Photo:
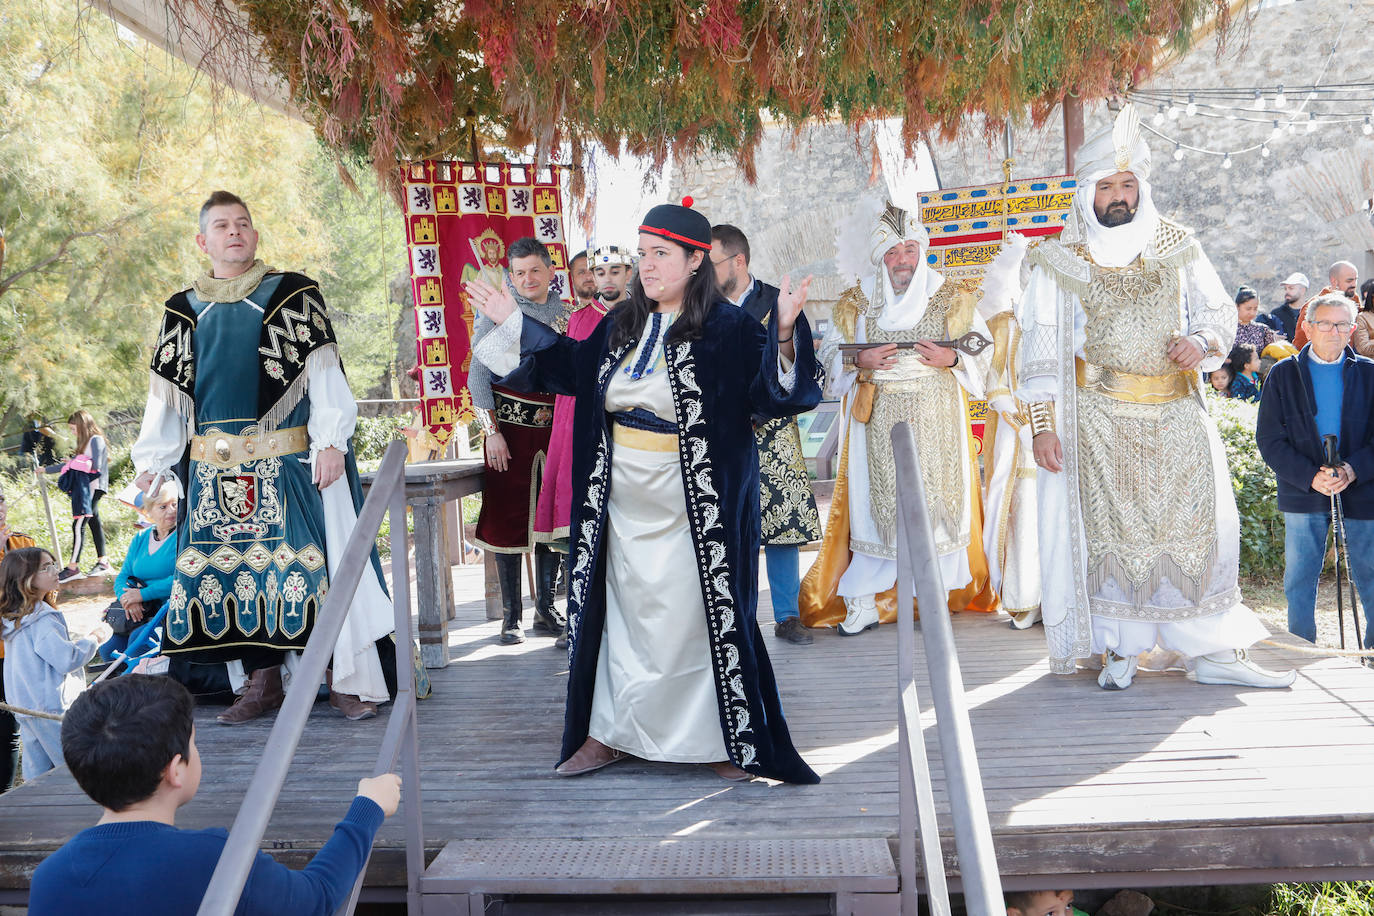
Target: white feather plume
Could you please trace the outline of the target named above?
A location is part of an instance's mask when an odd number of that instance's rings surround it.
[[[1003,312],[1011,310],[1021,291],[1020,284],[1021,266],[1029,245],[1029,239],[1021,234],[1013,232],[1008,234],[1004,245],[985,270],[982,282],[982,294],[978,304],[978,312],[986,321]]]
[[[1137,144],[1141,138],[1141,133],[1139,111],[1134,105],[1128,102],[1121,109],[1113,125],[1112,136],[1113,146],[1118,156],[1125,155],[1128,163],[1130,156],[1134,153]]]
[[[836,270],[843,282],[853,284],[872,273],[875,269],[870,259],[871,235],[879,216],[885,210],[886,200],[883,196],[869,192],[858,198],[846,214],[839,219],[836,225]]]

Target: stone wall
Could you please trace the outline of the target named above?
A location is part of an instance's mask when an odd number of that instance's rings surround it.
[[[1276,115],[1270,102],[1264,112],[1243,113],[1262,122],[1182,115],[1157,127],[1169,140],[1147,133],[1153,160],[1151,183],[1157,208],[1165,215],[1195,229],[1229,291],[1244,283],[1257,289],[1264,309],[1282,302],[1279,281],[1296,269],[1313,279],[1313,293],[1325,283],[1328,264],[1341,258],[1355,262],[1363,278],[1374,275],[1374,257],[1347,233],[1339,235],[1327,211],[1294,184],[1315,160],[1346,149],[1367,161],[1374,161],[1374,140],[1361,133],[1361,123],[1298,131],[1271,143],[1267,159],[1257,151],[1234,155],[1232,169],[1222,168],[1222,158],[1188,151],[1176,162],[1171,141],[1212,150],[1235,150],[1267,141]],[[1224,54],[1218,60],[1216,42],[1209,38],[1177,62],[1160,69],[1150,85],[1158,88],[1292,86],[1374,80],[1373,38],[1366,26],[1374,17],[1374,0],[1305,0],[1299,3],[1259,8],[1237,27]],[[933,151],[943,187],[992,182],[1001,177],[1001,139],[989,143],[974,129],[952,143],[938,145]],[[1016,176],[1056,174],[1064,170],[1062,119],[1057,111],[1042,130],[1016,130]],[[1106,107],[1099,102],[1084,113],[1088,135],[1107,123]],[[1322,76],[1332,43],[1348,20],[1339,50]],[[1366,183],[1364,195],[1374,193]]]
[[[1271,155],[1237,154],[1230,169],[1222,168],[1221,157],[1189,152],[1176,162],[1171,141],[1213,150],[1234,150],[1261,143],[1270,137],[1274,112],[1270,106],[1258,122],[1183,115],[1158,127],[1168,140],[1148,133],[1153,161],[1151,180],[1156,205],[1162,214],[1195,229],[1228,290],[1245,283],[1257,289],[1265,309],[1282,301],[1278,283],[1295,269],[1309,275],[1314,291],[1324,284],[1328,265],[1339,258],[1354,261],[1364,277],[1374,276],[1374,252],[1363,250],[1350,231],[1338,234],[1328,211],[1300,192],[1295,182],[1316,159],[1347,149],[1365,158],[1374,177],[1374,139],[1361,134],[1361,123],[1297,132],[1270,143]],[[669,200],[689,193],[712,222],[733,222],[751,238],[755,275],[774,282],[786,271],[796,277],[815,272],[812,300],[819,318],[847,283],[836,275],[834,226],[859,194],[882,192],[868,141],[836,123],[809,126],[796,141],[789,131],[770,128],[758,152],[758,184],[750,186],[734,162],[722,157],[675,163]],[[1280,5],[1259,4],[1234,30],[1220,59],[1214,38],[1202,39],[1193,51],[1159,70],[1151,85],[1159,88],[1330,84],[1374,80],[1374,32],[1364,27],[1374,19],[1374,0],[1307,0]],[[1000,181],[1004,154],[1000,126],[988,132],[977,118],[956,140],[938,142],[932,152],[941,188]],[[1062,118],[1057,110],[1041,129],[1014,129],[1014,178],[1053,175],[1065,171]],[[1109,122],[1105,104],[1100,102],[1085,107],[1085,127],[1088,135]],[[1321,73],[1343,22],[1349,23],[1325,74]]]
[[[858,196],[870,190],[871,157],[866,140],[839,124],[818,124],[805,127],[798,137],[783,128],[768,128],[756,156],[758,181],[750,186],[732,159],[714,157],[674,162],[669,199],[675,201],[688,194],[694,198],[694,206],[713,222],[737,225],[751,241],[751,272],[764,281],[778,283],[785,273],[798,280],[810,273],[814,275],[807,312],[814,318],[823,318],[849,282],[839,277],[835,267],[835,226]]]

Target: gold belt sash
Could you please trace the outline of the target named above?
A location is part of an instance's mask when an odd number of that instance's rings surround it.
[[[613,423],[612,437],[615,444],[644,451],[677,453],[678,449],[678,435],[669,433],[663,433],[629,427],[617,423]]]
[[[307,427],[300,426],[277,430],[271,433],[252,436],[238,436],[222,433],[193,437],[190,446],[190,455],[193,460],[222,468],[228,468],[250,461],[291,454],[304,451],[310,447]]]
[[[1187,397],[1193,392],[1197,374],[1190,372],[1179,372],[1161,376],[1138,375],[1115,370],[1089,363],[1081,358],[1075,358],[1077,387],[1093,390],[1115,400],[1134,403],[1151,404],[1165,403]]]

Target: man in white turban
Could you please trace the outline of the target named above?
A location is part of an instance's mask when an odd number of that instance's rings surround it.
[[[1269,634],[1243,602],[1237,586],[1239,527],[1225,456],[1199,391],[1200,373],[1219,366],[1226,357],[1237,326],[1236,308],[1191,231],[1159,215],[1151,199],[1149,157],[1135,110],[1127,104],[1111,127],[1086,141],[1078,153],[1074,203],[1062,234],[1029,247],[1016,313],[1022,331],[1018,397],[1028,405],[1036,464],[1043,616],[1053,671],[1071,673],[1078,659],[1106,653],[1099,683],[1105,689],[1125,689],[1135,676],[1138,655],[1158,647],[1187,656],[1198,682],[1286,688],[1296,675],[1266,671],[1248,658],[1245,649]]]
[[[927,264],[928,235],[916,215],[889,204],[868,226],[866,260],[876,270],[840,297],[818,355],[828,377],[827,396],[842,398],[842,456],[820,557],[802,585],[801,616],[807,626],[837,623],[839,635],[852,636],[896,618],[896,474],[889,434],[897,422],[909,421],[915,434],[928,512],[951,609],[994,609],[981,542],[981,509],[968,415],[968,398],[981,398],[990,351],[971,356],[935,342],[957,339],[971,330],[989,337],[987,326],[976,313],[977,290],[957,288]],[[841,351],[841,344],[875,344],[869,349]]]

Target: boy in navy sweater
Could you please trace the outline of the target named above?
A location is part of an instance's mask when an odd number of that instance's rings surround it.
[[[183,686],[170,678],[128,675],[91,687],[73,703],[62,721],[62,754],[78,785],[105,810],[98,823],[75,836],[36,869],[30,890],[30,916],[77,913],[126,914],[195,914],[228,837],[224,829],[191,831],[174,828],[175,811],[194,797],[201,778],[201,761],[194,741],[193,700]],[[328,842],[302,871],[293,871],[261,852],[252,866],[236,914],[332,914],[348,897],[384,818],[397,810],[401,780],[393,773],[360,781],[356,799]]]

